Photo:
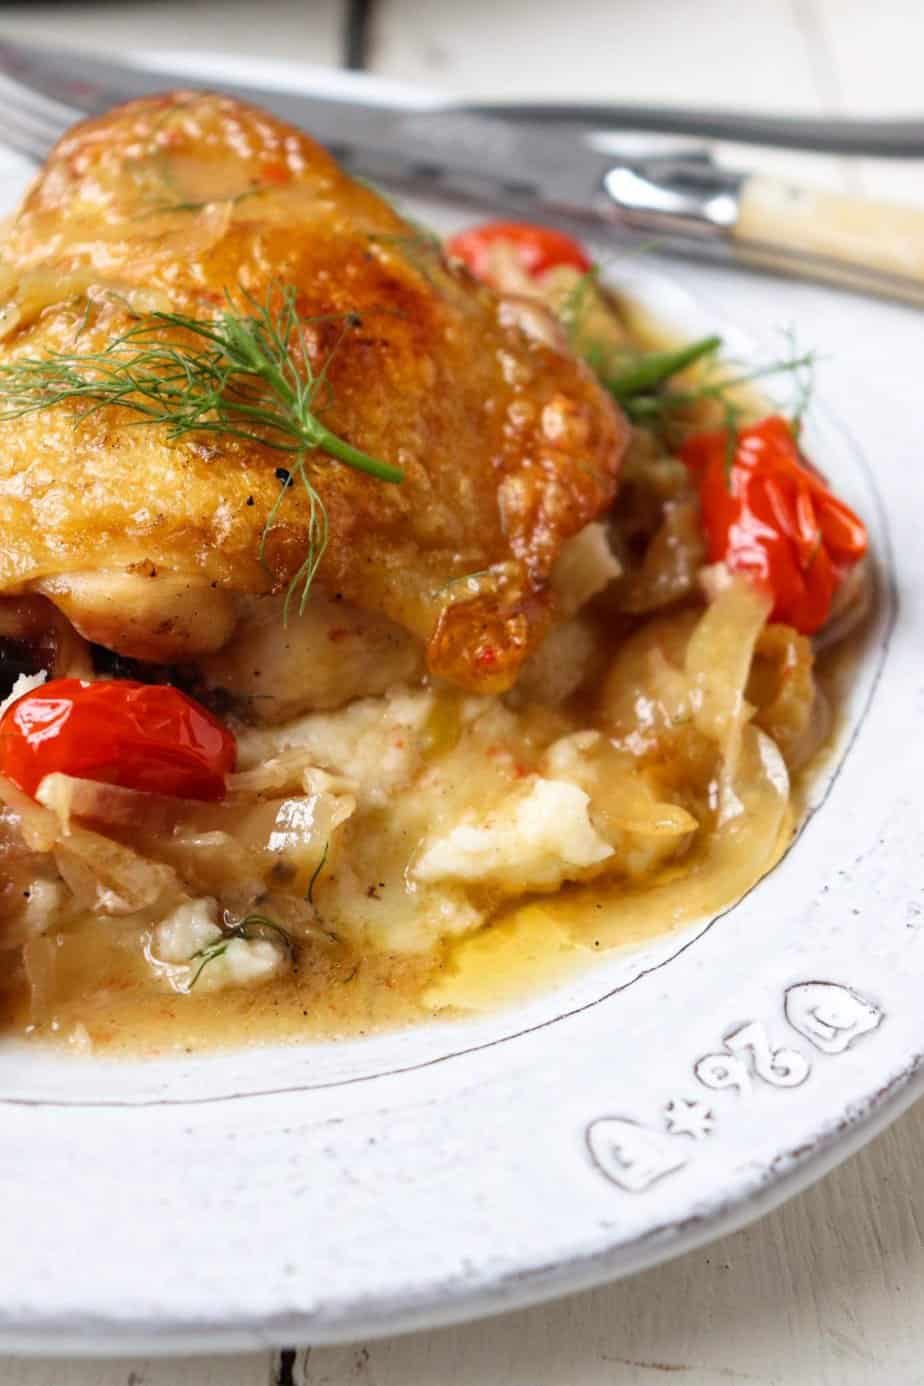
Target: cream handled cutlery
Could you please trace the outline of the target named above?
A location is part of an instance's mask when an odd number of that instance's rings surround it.
[[[657,248],[682,254],[704,254],[738,264],[817,279],[924,305],[924,211],[815,190],[761,175],[729,170],[699,150],[674,154],[601,153],[585,138],[588,125],[702,136],[897,157],[924,154],[924,126],[919,122],[837,122],[636,107],[591,108],[498,106],[484,109],[450,105],[416,109],[223,83],[222,87],[304,127],[355,172],[437,196],[491,203],[530,218],[596,222],[654,238]],[[117,103],[167,88],[190,86],[190,77],[136,63],[0,42],[0,139],[36,159],[43,159],[58,136],[77,118],[102,112]],[[197,85],[210,86],[207,72]]]

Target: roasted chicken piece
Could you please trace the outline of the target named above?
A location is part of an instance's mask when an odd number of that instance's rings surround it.
[[[321,600],[360,609],[371,628],[395,630],[405,667],[408,639],[419,644],[431,672],[484,693],[509,687],[554,614],[549,577],[562,546],[611,502],[629,430],[624,418],[544,317],[541,324],[446,262],[437,243],[405,220],[377,192],[349,178],[312,139],[259,110],[222,96],[180,92],[133,103],[75,128],[57,146],[7,231],[0,266],[0,391],[5,367],[58,352],[97,354],[155,311],[202,319],[268,302],[286,286],[294,287],[314,372],[327,372],[318,405],[325,425],[350,444],[403,470],[402,485],[387,484],[313,451],[306,468],[329,519],[329,541],[315,580]],[[162,661],[200,659],[241,638],[241,612],[254,613],[254,599],[283,593],[305,558],[308,500],[299,486],[286,487],[285,457],[269,445],[203,431],[172,440],[166,428],[113,405],[88,411],[84,400],[66,399],[0,422],[0,594],[49,598],[86,637],[134,657]]]

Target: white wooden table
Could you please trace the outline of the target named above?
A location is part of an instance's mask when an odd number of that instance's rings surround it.
[[[924,1386],[924,1102],[869,1147],[808,1192],[758,1223],[707,1248],[609,1288],[493,1321],[375,1343],[232,1358],[75,1363],[11,1359],[0,1363],[0,1386],[363,1386],[637,1386],[674,1378],[688,1386],[759,1382],[769,1386]],[[29,36],[99,47],[209,48],[341,66],[349,57],[380,74],[476,94],[668,100],[832,113],[924,114],[920,72],[924,43],[924,4],[919,0],[571,0],[374,0],[367,4],[319,0],[133,0],[129,3],[0,4],[0,37]],[[838,187],[924,203],[924,162],[888,165],[763,153],[747,159]]]

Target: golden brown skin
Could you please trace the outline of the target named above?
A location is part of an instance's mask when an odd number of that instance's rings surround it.
[[[132,322],[129,310],[173,309],[195,317],[215,315],[228,291],[242,305],[241,287],[262,301],[274,282],[296,285],[304,316],[360,314],[360,326],[346,327],[343,318],[316,324],[314,364],[320,368],[339,337],[323,422],[356,446],[404,468],[404,484],[390,486],[316,454],[309,472],[330,516],[330,542],[317,579],[326,592],[402,624],[426,643],[430,670],[480,692],[507,687],[547,626],[551,603],[546,580],[562,544],[611,502],[629,427],[584,366],[562,350],[526,335],[505,303],[457,268],[372,190],[351,180],[313,140],[258,110],[216,95],[176,93],[131,104],[76,127],[59,143],[7,233],[0,270],[0,361],[57,350],[97,352]],[[147,647],[137,630],[149,630],[157,658],[182,657],[222,644],[234,620],[228,594],[283,591],[306,553],[306,506],[295,487],[284,498],[262,566],[258,554],[262,529],[280,490],[276,470],[286,459],[268,447],[202,435],[170,444],[161,426],[139,425],[124,411],[102,411],[75,428],[74,410],[65,404],[0,425],[0,593],[46,592],[86,634],[133,654]],[[135,630],[120,637],[121,614],[131,612]]]

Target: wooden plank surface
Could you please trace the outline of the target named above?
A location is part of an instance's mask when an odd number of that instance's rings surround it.
[[[677,102],[708,100],[730,105],[816,109],[818,102],[812,62],[789,0],[761,0],[761,4],[744,4],[729,0],[660,0],[656,7],[646,0],[582,0],[582,4],[486,0],[466,0],[465,5],[421,4],[416,0],[377,0],[372,28],[371,63],[377,72],[430,85],[446,85],[471,95],[556,97]]]
[[[922,1104],[837,1172],[753,1227],[616,1286],[489,1322],[370,1344],[252,1356],[78,1363],[10,1359],[0,1364],[0,1386],[575,1386],[635,1386],[675,1379],[689,1386],[760,1382],[768,1386],[920,1386],[924,1381],[924,1108]],[[669,100],[835,113],[896,114],[920,111],[924,8],[919,0],[657,0],[586,0],[579,6],[544,0],[379,0],[371,9],[368,54],[375,72],[470,94]],[[26,35],[92,46],[215,48],[309,62],[339,63],[343,58],[346,9],[336,0],[264,0],[258,9],[242,0],[136,0],[132,3],[0,5],[0,36]],[[924,202],[924,165],[852,164],[763,154],[752,162],[833,184]]]
[[[245,1356],[215,1356],[203,1358],[124,1359],[101,1362],[78,1362],[12,1359],[0,1363],[0,1383],[4,1386],[274,1386],[279,1374],[279,1358],[277,1354],[261,1353]]]
[[[0,4],[0,37],[32,39],[103,51],[119,49],[170,49],[212,51],[294,60],[321,65],[340,65],[343,51],[344,7],[340,0],[261,0],[255,5],[252,0],[98,0],[94,3],[48,3],[44,0],[29,0],[25,3]]]
[[[921,54],[924,49],[924,5],[911,0],[879,0],[873,5],[864,0],[815,0],[823,43],[836,79],[831,108],[852,114],[924,119],[921,73]],[[863,160],[858,166],[859,183],[869,195],[924,204],[924,159],[913,162]]]

